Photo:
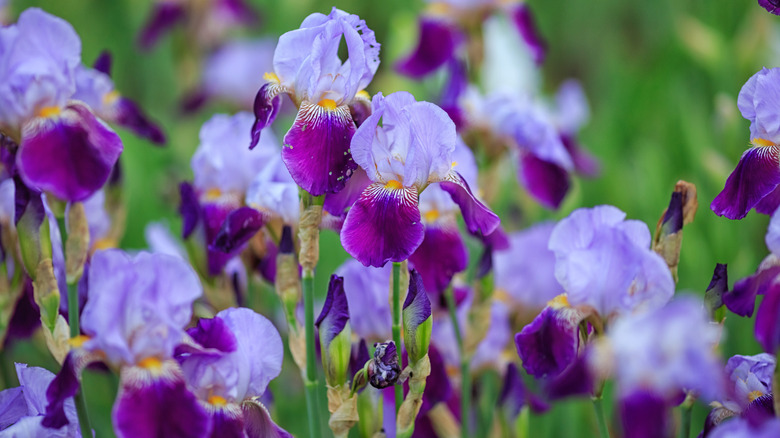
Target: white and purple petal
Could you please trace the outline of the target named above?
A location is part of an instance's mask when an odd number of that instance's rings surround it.
[[[275,119],[279,111],[281,104],[281,97],[279,94],[282,90],[278,83],[274,82],[267,82],[260,87],[254,101],[253,110],[255,118],[250,131],[251,136],[251,140],[249,144],[249,150],[254,149],[260,141],[263,130],[271,125]]]
[[[713,200],[710,207],[717,215],[726,217],[730,219],[741,219],[765,197],[774,191],[780,182],[780,162],[778,158],[780,151],[777,146],[761,146],[748,149],[742,156],[734,171],[728,177],[724,188]]]
[[[388,187],[380,183],[374,183],[367,188],[348,213],[341,231],[341,242],[347,252],[366,266],[382,267],[389,261],[398,262],[406,260],[421,243],[424,237],[424,231],[418,206],[418,195],[416,187]]]
[[[82,201],[88,198],[105,184],[123,148],[121,138],[95,117],[85,105],[77,103],[72,103],[57,116],[36,118],[24,125],[20,147],[17,157],[17,164],[21,175],[25,183],[42,191],[50,192],[61,199],[72,201]]]

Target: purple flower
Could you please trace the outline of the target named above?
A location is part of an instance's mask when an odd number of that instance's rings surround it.
[[[232,103],[242,109],[251,110],[254,102],[254,96],[246,91],[259,89],[265,82],[258,72],[271,71],[274,48],[274,42],[268,38],[252,40],[235,40],[226,42],[208,57],[204,64],[201,85],[201,91],[207,98],[222,100]]]
[[[422,279],[418,273],[414,270],[410,270],[409,275],[409,286],[405,301],[402,308],[403,318],[404,343],[411,366],[413,366],[423,357],[427,354],[430,343],[432,324],[433,319],[432,314],[431,304],[424,287]]]
[[[775,15],[780,15],[780,2],[777,0],[758,0],[759,5],[761,6],[771,13]]]
[[[744,411],[751,402],[764,395],[772,392],[772,381],[775,365],[775,358],[765,352],[754,356],[734,355],[727,362],[725,370],[735,388],[733,396],[725,400],[722,404],[731,411],[738,413]]]
[[[674,282],[670,272],[663,259],[650,249],[651,237],[646,224],[635,220],[625,220],[625,213],[612,206],[600,206],[593,208],[576,210],[557,224],[550,237],[549,247],[556,255],[555,276],[566,292],[572,305],[586,304],[592,306],[604,318],[615,312],[630,312],[640,308],[653,308],[661,306],[670,299],[674,292]]]
[[[488,235],[498,226],[499,218],[476,198],[462,176],[452,169],[452,154],[455,148],[456,137],[454,124],[442,109],[427,102],[416,102],[410,93],[398,92],[385,97],[377,93],[372,102],[373,114],[361,125],[352,141],[351,148],[355,160],[367,173],[373,184],[366,188],[347,214],[341,233],[341,240],[345,250],[365,265],[382,266],[388,261],[404,261],[423,243],[424,231],[418,206],[418,196],[430,183],[439,183],[461,209],[467,228],[471,231]],[[381,118],[383,126],[378,126]]]
[[[485,335],[477,346],[472,356],[470,367],[476,370],[485,367],[491,367],[498,368],[503,366],[501,358],[503,353],[510,342],[511,336],[511,329],[509,317],[509,310],[505,304],[496,300],[491,304],[490,319],[490,325]]]
[[[113,422],[118,436],[156,436],[205,437],[211,420],[187,387],[180,368],[173,358],[175,348],[184,342],[186,334],[183,328],[190,322],[193,301],[202,295],[202,290],[196,274],[182,259],[162,254],[141,253],[133,257],[119,250],[97,251],[92,258],[89,271],[89,297],[82,314],[82,328],[86,336],[78,339],[83,345],[69,353],[58,376],[54,380],[47,391],[48,404],[44,426],[58,428],[69,422],[63,414],[63,401],[78,391],[78,377],[85,366],[91,361],[102,360],[120,369],[120,389],[112,413]]]
[[[770,354],[774,354],[780,346],[780,306],[780,283],[773,282],[766,290],[764,298],[758,310],[755,325],[755,337],[759,344],[763,347],[764,351]]]
[[[350,155],[350,141],[356,129],[349,106],[371,81],[379,65],[379,45],[375,39],[374,34],[358,16],[349,14],[334,7],[328,16],[318,13],[307,16],[299,29],[285,33],[280,38],[274,54],[274,73],[266,75],[268,81],[259,91],[255,101],[256,122],[252,129],[251,149],[258,143],[261,129],[273,122],[280,104],[280,93],[288,93],[299,109],[293,125],[285,136],[282,157],[296,183],[314,196],[340,191],[357,166]],[[342,62],[338,55],[338,49],[343,37],[346,44],[348,58]]]
[[[55,377],[50,371],[37,367],[29,367],[25,364],[15,363],[16,373],[20,383],[19,387],[11,388],[0,392],[0,435],[10,437],[36,436],[59,437],[81,437],[77,421],[76,409],[72,397],[66,400],[64,406],[65,415],[71,423],[56,430],[45,428],[41,423],[46,412],[47,399],[46,394],[47,387]]]
[[[278,154],[268,158],[263,169],[254,178],[247,191],[245,200],[246,204],[262,212],[264,216],[271,218],[280,218],[283,223],[293,226],[298,224],[300,211],[298,187],[294,181],[279,155]]]
[[[759,424],[753,424],[749,421],[741,418],[739,418],[729,421],[718,427],[707,437],[710,438],[771,438],[780,435],[780,419],[774,418]]]
[[[691,297],[685,297],[671,302],[665,306],[643,314],[622,316],[608,329],[606,344],[598,344],[588,357],[594,373],[611,373],[616,380],[621,394],[627,395],[639,389],[649,391],[668,402],[679,396],[683,390],[695,391],[703,400],[720,400],[726,391],[726,380],[721,363],[714,349],[720,338],[720,329],[718,325],[709,321],[701,302]]]
[[[193,350],[184,347],[176,354],[186,381],[200,402],[207,410],[212,418],[211,436],[226,435],[234,430],[246,432],[247,436],[239,432],[239,436],[258,438],[266,436],[290,436],[271,422],[267,412],[257,400],[265,393],[269,382],[280,374],[283,358],[283,344],[279,333],[269,320],[249,309],[243,308],[232,308],[221,311],[212,319],[201,319],[196,327],[188,330],[189,335],[203,348]],[[265,423],[271,435],[264,435],[250,429],[249,425],[255,422]]]
[[[736,168],[728,178],[722,192],[712,201],[711,208],[716,214],[732,219],[742,219],[754,206],[759,213],[770,214],[775,211],[780,203],[780,193],[774,193],[780,181],[780,162],[778,157],[780,153],[780,116],[776,110],[780,102],[780,89],[777,84],[780,79],[780,68],[768,69],[764,68],[749,79],[741,89],[738,99],[738,107],[744,118],[750,121],[751,143],[754,145],[743,154]]]
[[[333,273],[330,279],[326,300],[315,324],[319,332],[319,337],[321,348],[323,365],[328,385],[336,387],[346,382],[351,350],[351,330],[349,322],[349,310],[347,298],[344,289],[344,279]]]
[[[358,337],[371,341],[383,341],[391,338],[391,311],[389,303],[389,288],[391,273],[390,266],[379,268],[364,266],[356,260],[350,259],[336,270],[336,274],[344,278],[344,287],[350,311],[349,319],[352,330]]]
[[[548,302],[565,291],[555,278],[555,253],[547,248],[555,223],[541,223],[523,231],[509,234],[510,247],[504,251],[496,251],[493,256],[495,283],[496,287],[504,291],[515,301],[520,304],[540,308]]]

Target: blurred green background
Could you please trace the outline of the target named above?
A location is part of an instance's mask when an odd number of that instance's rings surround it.
[[[780,57],[780,23],[752,0],[660,0],[645,2],[572,0],[565,2],[529,0],[540,29],[549,44],[549,56],[543,68],[544,89],[551,94],[565,78],[579,78],[591,103],[592,119],[579,136],[582,142],[603,164],[601,177],[589,180],[576,178],[573,189],[558,213],[535,208],[525,212],[522,220],[504,220],[510,230],[542,218],[561,218],[577,207],[611,203],[653,229],[678,178],[697,184],[700,208],[694,223],[686,227],[679,270],[679,291],[702,294],[709,281],[716,262],[728,263],[731,282],[752,273],[768,251],[763,241],[768,217],[753,213],[740,222],[714,216],[708,207],[749,142],[748,122],[740,117],[735,101],[742,84],[763,66],[776,66]],[[28,6],[38,6],[71,22],[83,40],[83,62],[89,65],[104,48],[114,55],[114,79],[120,92],[140,103],[162,125],[169,137],[169,148],[158,149],[120,129],[125,144],[124,161],[129,216],[122,248],[144,248],[144,226],[151,220],[166,220],[177,234],[181,226],[176,214],[178,182],[192,177],[188,162],[198,143],[198,127],[216,111],[235,111],[227,106],[210,105],[195,115],[181,116],[177,104],[197,73],[179,65],[186,40],[180,32],[165,37],[151,53],[141,53],[135,46],[135,38],[153,3],[145,0],[12,1],[13,17]],[[397,0],[382,2],[351,0],[327,2],[311,0],[249,1],[264,17],[256,30],[242,34],[276,36],[299,25],[304,16],[316,11],[326,13],[334,6],[362,16],[382,44],[382,64],[369,92],[411,90],[419,100],[436,98],[437,89],[432,81],[417,83],[401,77],[391,69],[395,59],[409,51],[416,40],[416,17],[425,4],[421,1]],[[595,421],[589,400],[559,403],[550,413],[532,419],[533,436],[595,436]],[[303,393],[292,362],[285,362],[285,377],[274,382],[278,423],[298,436],[305,436]],[[90,371],[85,380],[93,425],[101,436],[111,436],[110,411],[114,388],[110,378]],[[752,335],[753,320],[728,316],[722,355],[755,354],[760,350]],[[321,263],[317,282],[319,295],[324,295],[326,277],[346,258],[334,233],[324,231]],[[57,364],[43,351],[27,344],[18,345],[6,357],[55,370]],[[509,189],[499,205],[500,216],[511,219],[507,205],[525,201],[512,176],[498,175]],[[707,409],[699,403],[694,414],[693,431],[700,430]]]

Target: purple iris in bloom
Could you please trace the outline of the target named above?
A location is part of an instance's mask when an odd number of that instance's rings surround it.
[[[104,52],[96,62],[96,68],[88,68],[84,66],[79,66],[76,71],[76,91],[72,98],[82,101],[88,105],[94,113],[102,119],[115,123],[130,130],[139,136],[147,139],[156,144],[160,145],[165,143],[165,137],[161,129],[146,116],[135,102],[121,95],[116,89],[110,76],[111,62],[110,55]]]
[[[205,409],[187,388],[181,369],[173,358],[176,347],[184,342],[186,335],[184,328],[190,321],[193,301],[202,295],[202,289],[194,270],[181,259],[163,254],[141,253],[133,257],[119,250],[107,250],[94,253],[89,270],[89,297],[82,314],[82,329],[86,335],[76,339],[82,346],[71,351],[66,358],[61,372],[47,389],[48,404],[43,426],[58,428],[69,423],[62,404],[78,390],[78,375],[90,361],[101,360],[120,370],[120,387],[112,414],[114,429],[120,437],[138,436],[161,437],[206,437],[210,420]]]
[[[16,157],[16,166],[26,185],[41,191],[50,192],[60,199],[71,201],[83,201],[105,184],[123,148],[120,138],[91,112],[90,108],[78,101],[71,100],[76,90],[76,76],[80,63],[81,43],[73,28],[65,21],[35,8],[23,11],[16,24],[0,29],[0,40],[4,41],[0,49],[0,130],[20,145]]]
[[[271,124],[277,115],[281,101],[281,93],[287,93],[299,109],[293,125],[284,137],[282,157],[296,183],[314,196],[341,191],[357,166],[350,155],[350,141],[356,130],[349,106],[355,102],[373,77],[379,65],[379,46],[373,33],[358,16],[334,8],[328,16],[318,13],[308,15],[299,29],[285,33],[280,38],[274,54],[274,72],[266,75],[267,82],[258,92],[254,107],[256,122],[252,129],[251,149],[259,141],[261,129]],[[347,59],[343,61],[337,56],[342,37],[346,43]]]
[[[46,412],[47,399],[46,392],[50,384],[55,377],[50,371],[37,367],[29,367],[25,364],[16,363],[15,367],[20,386],[8,389],[0,392],[0,436],[9,437],[82,437],[77,422],[76,409],[72,397],[66,400],[64,406],[64,412],[70,424],[54,430],[45,427],[41,424]]]
[[[780,15],[780,1],[776,0],[758,0],[759,5],[761,6],[771,13],[776,15]]]
[[[746,409],[748,405],[760,397],[772,392],[772,379],[775,366],[775,358],[766,352],[752,356],[735,355],[728,359],[726,366],[726,372],[735,387],[734,395],[723,402],[723,406],[734,412],[740,413]]]
[[[643,314],[622,316],[609,328],[605,342],[596,345],[587,358],[593,372],[605,377],[611,374],[618,383],[623,422],[626,436],[666,436],[670,421],[669,408],[678,403],[683,391],[692,391],[706,401],[720,400],[726,393],[726,376],[714,348],[720,340],[720,329],[718,325],[709,321],[701,301],[690,296],[670,302],[665,306]]]
[[[361,124],[352,140],[351,149],[355,160],[366,172],[373,183],[366,188],[347,214],[341,233],[341,242],[347,252],[367,266],[382,266],[389,261],[399,262],[407,259],[423,242],[424,230],[418,205],[419,195],[429,184],[438,183],[460,208],[468,230],[488,235],[498,227],[500,219],[475,197],[464,178],[453,167],[452,155],[456,144],[455,125],[443,110],[429,102],[417,102],[410,93],[398,92],[385,97],[380,92],[372,99],[372,115]]]
[[[742,219],[754,207],[759,213],[772,214],[780,204],[780,191],[776,189],[780,181],[780,122],[777,108],[780,103],[780,68],[764,68],[749,79],[741,89],[738,99],[738,107],[744,118],[750,121],[750,131],[752,147],[743,154],[735,169],[728,178],[722,192],[712,201],[711,208],[716,214],[732,219]]]
[[[283,344],[279,333],[269,320],[249,309],[243,308],[232,308],[221,311],[212,319],[201,319],[196,327],[189,329],[188,334],[203,348],[180,347],[177,351],[177,357],[186,381],[211,418],[211,430],[206,436],[217,437],[223,436],[257,438],[282,438],[291,436],[272,422],[265,408],[259,400],[266,390],[269,382],[280,374],[283,358]]]
[[[549,247],[556,255],[555,276],[568,295],[569,302],[573,305],[590,305],[604,318],[615,312],[621,313],[634,311],[639,308],[658,308],[670,299],[674,292],[674,282],[665,261],[650,249],[651,237],[646,224],[635,220],[625,220],[625,213],[612,206],[606,205],[576,210],[556,225],[550,237]]]
[[[563,288],[555,278],[555,253],[547,248],[555,223],[542,223],[520,232],[509,234],[510,247],[504,251],[495,251],[493,265],[496,287],[506,292],[512,300],[522,305],[540,308],[545,306],[547,302],[564,292]]]

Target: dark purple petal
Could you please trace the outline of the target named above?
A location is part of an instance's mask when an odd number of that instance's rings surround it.
[[[468,254],[456,224],[442,226],[428,225],[425,229],[425,233],[423,241],[413,254],[409,258],[409,263],[420,273],[426,290],[435,293],[443,292],[450,283],[455,274],[466,269],[468,264]]]
[[[510,362],[503,380],[504,384],[498,399],[498,404],[508,407],[510,418],[514,419],[519,414],[522,407],[528,405],[533,412],[538,413],[543,413],[549,409],[549,404],[528,390],[515,363]]]
[[[401,372],[398,353],[395,345],[393,341],[375,344],[376,349],[374,353],[374,357],[368,367],[368,373],[369,383],[377,389],[382,389],[394,385],[397,381]]]
[[[205,348],[212,348],[224,352],[233,352],[237,349],[236,339],[234,335],[222,318],[200,318],[197,325],[198,326],[187,329],[187,334],[196,342]]]
[[[757,313],[755,325],[755,338],[768,354],[776,354],[780,345],[780,284],[776,283],[771,285],[765,292],[765,296],[761,304]]]
[[[403,305],[404,325],[409,324],[410,327],[416,328],[432,315],[431,303],[427,296],[421,276],[414,270],[410,270],[409,275],[409,288]]]
[[[528,325],[523,328],[515,337],[516,346],[524,368],[529,374],[537,378],[548,376],[556,376],[572,364],[576,357],[580,342],[578,327],[581,320],[577,312],[570,308],[557,309],[548,306]]]
[[[748,149],[742,156],[735,169],[727,179],[724,189],[716,197],[711,204],[711,208],[717,215],[726,217],[730,219],[741,219],[766,196],[772,192],[780,183],[780,164],[778,160],[778,147],[774,146],[767,147],[756,147]]]
[[[448,174],[446,179],[440,182],[441,188],[450,194],[454,202],[458,205],[460,209],[467,228],[471,233],[475,233],[479,232],[483,235],[489,235],[500,225],[500,218],[475,197],[465,179],[457,171],[453,171]]]
[[[264,256],[259,261],[256,267],[258,271],[266,281],[267,281],[271,284],[275,284],[276,274],[277,269],[276,260],[279,251],[272,239],[268,238],[266,241],[266,250]],[[283,243],[285,238],[284,233],[284,229],[289,228],[288,226],[283,227],[282,241]]]
[[[29,278],[24,281],[24,289],[16,303],[12,316],[9,322],[5,338],[3,342],[3,348],[9,348],[16,340],[24,340],[30,338],[41,325],[39,308],[34,299],[32,282]]]
[[[358,167],[346,183],[343,189],[336,193],[328,193],[325,197],[323,209],[332,215],[338,217],[343,215],[345,211],[357,201],[362,193],[372,182],[369,178],[365,170],[360,167]]]
[[[111,53],[107,50],[103,50],[96,59],[93,64],[93,68],[98,71],[103,73],[108,76],[111,76],[112,60]]]
[[[462,39],[456,28],[450,24],[438,19],[427,17],[422,17],[419,22],[419,39],[417,47],[408,57],[398,62],[396,68],[399,73],[418,79],[431,73],[453,57],[455,49]]]
[[[769,393],[761,396],[752,401],[742,413],[742,417],[746,419],[751,424],[755,426],[775,417],[776,416],[774,406],[773,394]]]
[[[731,312],[744,317],[751,317],[753,313],[757,296],[765,294],[780,274],[780,266],[775,265],[762,270],[761,266],[756,274],[742,279],[736,282],[732,290],[725,292],[722,296],[723,303]]]
[[[112,413],[114,426],[118,436],[160,438],[196,438],[209,436],[211,418],[201,404],[187,388],[177,364],[172,361],[167,361],[150,368],[130,367],[122,369],[119,392]]]
[[[727,265],[718,263],[715,267],[711,281],[705,292],[705,306],[706,306],[711,318],[713,318],[715,311],[723,305],[723,297],[728,291]],[[751,314],[752,312],[752,304],[751,306]]]
[[[510,10],[511,17],[520,34],[530,50],[534,60],[537,65],[541,65],[545,59],[546,51],[546,44],[539,32],[529,6],[525,3],[519,3]]]
[[[163,1],[155,3],[148,19],[139,35],[137,43],[141,49],[148,50],[152,48],[163,34],[171,30],[177,23],[185,18],[184,4],[179,2],[167,1]]]
[[[285,136],[282,152],[282,158],[295,182],[303,189],[315,196],[337,192],[343,189],[351,174],[358,166],[353,160],[350,151],[350,142],[356,129],[348,107],[345,106],[330,108],[307,102],[303,102],[293,125]]]
[[[77,354],[74,350],[67,354],[60,371],[51,383],[46,392],[48,404],[46,410],[46,414],[42,422],[43,427],[58,429],[70,423],[65,415],[65,405],[66,401],[75,395],[79,389],[79,374]]]
[[[192,185],[187,182],[182,182],[179,187],[180,195],[180,203],[178,211],[182,218],[182,238],[187,239],[195,229],[200,219],[202,213],[200,203]]]
[[[320,338],[324,343],[323,347],[327,350],[332,340],[343,331],[346,325],[349,321],[349,309],[346,295],[344,291],[343,281],[343,277],[333,274],[331,277],[325,302],[321,312],[315,324],[320,332]]]
[[[116,103],[116,115],[114,121],[119,125],[129,130],[139,136],[148,140],[157,145],[162,145],[166,143],[166,138],[160,127],[155,123],[151,121],[148,117],[134,101],[123,97],[119,97]]]
[[[27,216],[30,220],[31,226],[37,229],[42,222],[45,216],[45,210],[41,198],[41,193],[32,189],[28,188],[18,175],[14,177],[15,195],[14,193],[15,213],[15,224],[18,225],[23,216],[29,211]]]
[[[261,133],[263,129],[271,125],[277,116],[281,103],[281,97],[278,93],[279,84],[272,82],[267,82],[261,87],[256,96],[253,109],[254,109],[255,121],[253,125],[251,133],[252,139],[249,148],[252,149],[259,143]]]
[[[589,177],[596,177],[600,172],[600,165],[598,160],[589,153],[583,149],[579,143],[572,135],[562,134],[561,137],[561,141],[574,162],[575,170],[582,175]]]
[[[663,399],[656,395],[648,391],[642,390],[636,390],[627,396],[622,397],[620,401],[620,409],[625,438],[654,438],[669,437],[669,409]]]
[[[221,227],[212,244],[212,248],[225,253],[229,253],[238,249],[252,238],[263,226],[263,215],[258,211],[251,207],[241,207],[231,212],[227,217]]]
[[[361,339],[359,343],[353,344],[352,353],[350,357],[350,371],[353,377],[360,371],[371,358],[365,339]]]
[[[237,207],[229,204],[216,202],[218,203],[209,203],[202,205],[203,221],[204,221],[206,242],[214,242],[229,214]],[[208,271],[210,275],[216,275],[220,273],[230,259],[234,256],[237,251],[226,253],[213,248],[212,245],[208,245],[207,256]]]
[[[683,226],[683,210],[682,193],[676,191],[672,193],[669,205],[664,213],[661,227],[662,235],[666,236],[680,231]]]
[[[186,115],[194,113],[203,108],[210,99],[210,96],[207,91],[203,90],[202,87],[188,92],[182,97],[179,103],[179,109],[182,114]]]
[[[248,3],[243,0],[221,0],[217,2],[219,6],[230,14],[234,20],[245,25],[250,25],[258,23],[260,19],[260,17],[256,11],[250,7]]]
[[[387,261],[400,262],[406,260],[421,243],[424,237],[424,231],[418,206],[418,195],[416,187],[402,188],[387,187],[380,183],[373,183],[364,191],[348,213],[341,231],[341,242],[347,252],[366,266],[382,267]]]
[[[543,160],[528,152],[521,152],[519,176],[522,183],[533,197],[547,208],[558,209],[569,189],[570,183],[570,178],[568,172],[562,167],[554,163]]]
[[[755,210],[759,213],[763,214],[770,215],[776,211],[780,205],[780,187],[773,190],[768,194],[761,199],[755,206]]]
[[[585,356],[578,356],[571,365],[558,375],[546,380],[543,385],[543,390],[548,400],[552,401],[568,397],[591,395],[593,394],[594,378],[591,373]]]
[[[780,15],[780,1],[776,0],[758,0],[759,5],[761,6],[771,13],[775,15]]]
[[[105,184],[123,148],[121,138],[101,122],[83,104],[71,104],[58,116],[47,118],[39,118],[27,123],[22,131],[22,140],[17,157],[17,163],[21,175],[26,184],[39,190],[50,192],[61,199],[71,201],[84,201]]]
[[[248,438],[294,438],[293,436],[275,424],[271,418],[268,412],[263,405],[253,399],[250,401],[244,401],[241,406],[242,407],[245,430]]]
[[[210,438],[245,438],[244,428],[243,413],[241,409],[236,405],[232,405],[228,407],[215,407],[211,417],[212,424],[211,429]]]

